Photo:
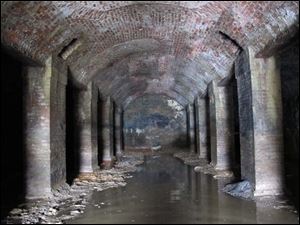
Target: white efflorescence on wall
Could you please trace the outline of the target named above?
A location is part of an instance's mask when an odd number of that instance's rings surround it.
[[[168,104],[168,106],[175,110],[176,111],[175,118],[177,118],[183,115],[183,110],[184,110],[183,106],[182,106],[177,102],[173,100],[167,100]]]

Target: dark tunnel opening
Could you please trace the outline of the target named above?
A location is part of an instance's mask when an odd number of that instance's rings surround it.
[[[24,114],[23,107],[23,94],[22,63],[1,50],[1,183],[1,219],[14,207],[19,203],[24,202],[25,186],[25,155],[23,145],[23,118]]]

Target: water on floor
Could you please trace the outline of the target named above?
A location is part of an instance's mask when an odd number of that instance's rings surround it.
[[[127,186],[94,193],[92,199],[85,212],[81,217],[68,222],[74,224],[128,224],[132,223],[157,224],[161,223],[164,224],[205,223],[286,223],[299,223],[297,215],[285,210],[274,209],[271,207],[263,207],[254,202],[237,199],[218,191],[218,186],[222,185],[220,181],[215,180],[210,176],[194,172],[192,167],[186,166],[180,161],[168,155],[162,155],[160,156],[147,156],[145,162],[128,182]]]

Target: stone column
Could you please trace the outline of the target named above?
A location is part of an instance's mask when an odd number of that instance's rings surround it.
[[[115,130],[115,137],[116,155],[118,159],[122,154],[122,152],[121,145],[122,145],[121,141],[122,137],[121,132],[121,119],[122,111],[120,107],[117,106],[116,105],[114,114],[115,118],[115,122],[114,126]]]
[[[240,132],[241,154],[241,170],[242,178],[250,181],[254,188],[254,196],[283,194],[283,178],[284,176],[283,153],[282,108],[280,72],[276,57],[262,58],[256,58],[250,46],[247,51],[243,52],[238,58],[236,62],[236,73],[238,88],[239,111],[240,117]]]
[[[198,155],[199,157],[200,149],[200,138],[199,129],[200,129],[199,122],[199,116],[200,112],[198,106],[198,100],[199,96],[196,96],[194,103],[195,107],[195,140],[196,138],[195,142],[196,146],[195,147],[196,152]]]
[[[78,94],[78,104],[77,108],[78,112],[77,117],[77,127],[79,135],[78,139],[79,145],[79,170],[80,174],[89,173],[94,172],[95,167],[93,157],[92,134],[92,110],[91,112],[92,107],[91,102],[92,104],[92,83],[89,83],[86,90],[80,90]]]
[[[187,105],[187,109],[188,127],[189,142],[190,152],[192,153],[196,153],[195,144],[196,139],[195,138],[195,121],[194,104],[189,104]]]
[[[44,68],[38,67],[26,67],[24,77],[24,130],[24,143],[26,158],[26,179],[25,183],[26,189],[26,199],[33,199],[46,198],[52,196],[51,187],[50,144],[50,95],[51,73],[51,65],[52,60],[51,58],[46,61],[46,65]]]
[[[124,132],[123,134],[124,130],[123,132],[124,120],[124,110],[122,109],[120,117],[121,118],[120,125],[120,146],[122,154],[124,154]]]
[[[92,84],[92,93],[91,112],[91,126],[92,144],[92,154],[93,154],[92,158],[92,162],[94,170],[98,170],[99,169],[98,160],[98,145],[99,147],[98,138],[98,103],[99,105],[98,96],[98,87],[94,84]]]
[[[220,171],[225,170],[230,170],[233,165],[234,143],[234,126],[232,101],[232,90],[231,86],[218,86],[216,81],[212,81],[209,86],[208,93],[209,91],[209,102],[210,118],[211,154],[211,163],[215,169]]]
[[[208,138],[207,131],[208,129],[207,124],[208,126],[207,119],[207,108],[206,110],[207,105],[206,103],[207,101],[205,97],[203,97],[197,96],[196,101],[195,99],[196,117],[196,136],[197,142],[196,140],[197,146],[197,152],[199,156],[199,158],[208,161]]]
[[[67,73],[67,65],[58,57],[52,57],[51,82],[51,86],[50,109],[50,138],[51,158],[51,162],[50,166],[51,170],[51,187],[55,189],[66,182],[66,95]]]
[[[113,159],[112,139],[112,124],[113,114],[112,116],[113,110],[113,103],[110,97],[105,97],[101,100],[103,100],[103,104],[102,123],[103,146],[102,161],[102,167],[107,169],[111,168]]]

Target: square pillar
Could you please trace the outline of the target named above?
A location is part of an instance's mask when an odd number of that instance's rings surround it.
[[[232,88],[230,85],[226,86],[218,86],[217,81],[212,81],[208,87],[209,99],[210,121],[210,129],[211,159],[211,163],[217,171],[231,170],[233,166],[234,140],[234,128],[233,109]]]
[[[92,163],[94,171],[99,169],[98,162],[98,145],[99,147],[98,140],[98,103],[99,105],[98,96],[98,87],[94,84],[92,84],[92,89],[91,116],[91,124],[92,152]]]
[[[67,65],[58,57],[52,57],[51,81],[50,108],[51,108],[50,115],[50,129],[51,163],[51,184],[52,188],[57,188],[66,182],[66,96],[67,74]]]
[[[113,133],[113,103],[110,97],[103,97],[103,104],[102,111],[103,109],[102,116],[102,137],[103,145],[102,160],[102,164],[101,162],[102,167],[106,169],[111,168],[113,161]]]
[[[50,136],[50,93],[52,61],[50,57],[46,62],[45,67],[26,67],[24,71],[24,108],[25,106],[24,115],[24,141],[26,160],[25,184],[26,188],[25,198],[29,200],[34,199],[41,199],[53,196],[52,195],[51,188],[51,159]]]
[[[195,134],[195,113],[194,104],[188,104],[187,107],[187,111],[188,133],[189,143],[190,153],[196,153],[196,148],[195,141],[196,143]]]
[[[96,156],[93,152],[92,137],[92,83],[89,83],[86,88],[86,90],[80,90],[78,94],[77,119],[77,127],[79,135],[78,139],[79,145],[79,170],[80,174],[89,173],[94,172],[97,168],[97,160],[93,158]]]
[[[238,58],[236,62],[236,75],[238,87],[238,93],[240,121],[241,164],[241,169],[242,179],[249,180],[254,188],[254,196],[271,195],[283,194],[283,176],[284,178],[283,151],[282,110],[280,72],[276,57],[262,58],[256,58],[253,51],[250,46],[247,51],[243,52]]]
[[[121,126],[121,121],[122,111],[120,107],[116,106],[115,109],[114,113],[115,119],[114,118],[115,124],[114,123],[115,139],[116,155],[118,158],[123,154],[122,149],[122,142],[121,144],[122,139]]]
[[[196,121],[196,136],[197,152],[199,156],[199,158],[208,161],[208,133],[207,135],[208,127],[207,103],[207,99],[204,97],[197,96],[196,100],[195,101]]]

